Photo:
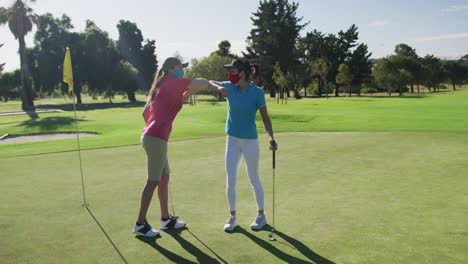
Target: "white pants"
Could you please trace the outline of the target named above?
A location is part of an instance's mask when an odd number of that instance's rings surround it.
[[[227,135],[225,160],[227,177],[226,180],[227,185],[226,190],[229,207],[230,211],[236,211],[236,186],[239,166],[242,153],[246,163],[247,171],[256,201],[258,210],[264,210],[264,194],[262,185],[260,181],[258,172],[259,154],[259,148],[258,139],[242,139]]]

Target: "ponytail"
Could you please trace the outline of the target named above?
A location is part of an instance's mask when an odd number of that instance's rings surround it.
[[[260,69],[258,64],[251,64],[251,72],[250,77],[251,81],[253,81],[256,85],[259,80],[258,79],[260,75]]]
[[[158,88],[167,75],[167,70],[163,70],[161,69],[156,72],[155,77],[152,84],[151,88],[147,97],[146,104],[146,106],[149,106],[154,99],[155,96]]]

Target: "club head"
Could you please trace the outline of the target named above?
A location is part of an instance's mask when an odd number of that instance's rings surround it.
[[[276,240],[273,234],[274,233],[269,233],[268,236],[268,240],[273,241],[275,241]]]

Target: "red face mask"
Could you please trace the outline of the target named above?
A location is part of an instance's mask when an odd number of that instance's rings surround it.
[[[228,76],[229,81],[233,84],[237,84],[238,83],[240,79],[240,75],[238,74],[233,74],[229,73]]]

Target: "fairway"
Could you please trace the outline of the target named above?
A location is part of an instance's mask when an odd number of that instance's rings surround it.
[[[468,133],[468,90],[455,92],[448,92],[437,94],[410,94],[403,97],[353,97],[305,99],[301,100],[289,100],[287,104],[278,104],[271,98],[266,99],[275,132],[346,132],[350,131],[383,132],[433,132]],[[97,137],[89,137],[81,139],[81,148],[90,149],[119,146],[138,145],[144,119],[140,118],[143,102],[131,103],[116,100],[112,105],[105,100],[95,101],[88,97],[83,100],[85,104],[78,109],[79,131],[97,133]],[[214,101],[212,96],[206,96],[195,106],[185,105],[175,121],[171,141],[223,136],[226,117],[226,102]],[[64,113],[39,114],[39,119],[32,119],[28,116],[0,116],[0,136],[4,134],[15,134],[61,132],[75,132],[73,108],[70,100],[58,99],[45,99],[38,102],[39,109],[65,109]],[[0,144],[0,157],[6,157],[76,150],[76,139],[15,144]],[[0,104],[0,112],[12,111],[11,103]],[[257,114],[259,133],[264,133],[260,115]],[[19,109],[19,104],[14,102]]]
[[[245,169],[240,170],[238,189],[238,219],[241,227],[231,235],[221,230],[227,216],[227,204],[225,196],[224,151],[225,137],[171,142],[169,151],[172,171],[172,192],[176,213],[188,222],[188,229],[177,233],[162,233],[162,238],[155,241],[135,239],[131,232],[137,213],[140,191],[145,178],[145,155],[140,145],[82,151],[87,196],[91,212],[128,263],[387,263],[467,263],[467,229],[466,192],[468,167],[466,162],[468,135],[453,133],[421,133],[318,132],[314,133],[281,133],[276,136],[279,144],[276,173],[277,179],[276,222],[278,242],[270,242],[267,238],[268,231],[253,232],[249,227],[255,213],[255,205]],[[0,200],[0,255],[1,263],[125,263],[89,213],[81,207],[82,197],[77,152],[62,153],[5,158],[0,159],[2,170]],[[271,153],[262,144],[260,171],[265,191],[266,215],[271,217]],[[159,210],[156,198],[150,208],[149,221],[157,225]],[[259,142],[266,142],[266,138],[262,136]]]

